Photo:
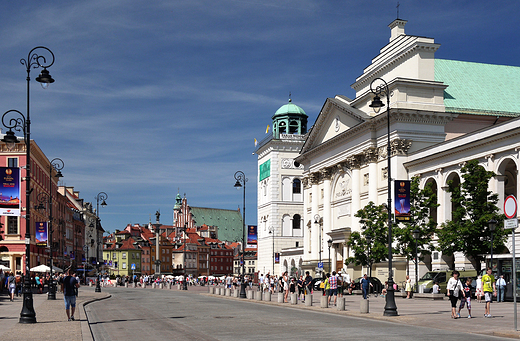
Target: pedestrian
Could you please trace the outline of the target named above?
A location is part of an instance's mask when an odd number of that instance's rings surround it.
[[[337,302],[338,288],[338,281],[335,270],[333,271],[331,276],[329,278],[329,292],[328,303],[330,306],[331,297],[334,296],[334,304],[335,306]]]
[[[439,284],[438,282],[434,282],[434,284],[432,288],[432,293],[435,294],[439,294],[440,290]]]
[[[483,289],[485,298],[486,305],[485,308],[485,313],[484,317],[489,318],[493,317],[492,316],[490,312],[490,308],[493,297],[497,295],[496,289],[495,278],[492,273],[492,270],[489,266],[486,273],[482,278]]]
[[[298,295],[298,299],[304,301],[305,298],[304,293],[305,292],[303,276],[301,275],[300,275],[298,280],[297,281]]]
[[[312,282],[313,279],[312,278],[309,271],[306,271],[306,276],[304,280],[304,285],[306,289],[306,294],[310,295],[313,293]]]
[[[35,280],[36,285],[38,289],[38,293],[42,294],[43,292],[43,287],[42,282],[38,274],[36,274],[34,278]]]
[[[16,288],[15,276],[14,275],[11,271],[7,280],[10,300],[12,303],[14,300],[14,296]]]
[[[2,293],[4,288],[5,279],[5,275],[3,270],[0,269],[0,293]]]
[[[351,295],[352,295],[352,293],[355,287],[355,283],[353,279],[350,282],[349,286],[348,287],[348,294]]]
[[[327,273],[326,276],[324,283],[323,294],[325,296],[328,298],[329,296],[330,284],[329,280],[330,276],[330,273]]]
[[[472,279],[468,277],[463,285],[463,288],[464,296],[461,300],[458,311],[457,316],[458,318],[462,317],[460,315],[461,310],[465,307],[463,306],[466,305],[468,310],[468,318],[471,319],[471,285]]]
[[[290,280],[289,291],[291,294],[291,299],[293,298],[292,294],[296,293],[296,288],[297,286],[296,281],[294,277],[293,276]]]
[[[16,286],[15,291],[16,297],[17,297],[21,296],[22,280],[21,272],[19,271],[18,271],[15,277],[15,282]]]
[[[407,274],[406,279],[406,281],[405,290],[407,294],[406,300],[411,298],[411,293],[412,289],[411,280],[409,276]]]
[[[481,303],[481,299],[484,294],[482,286],[482,277],[480,274],[477,278],[476,283],[476,293],[477,302],[480,303]]]
[[[505,302],[504,297],[505,296],[506,282],[503,275],[500,275],[499,278],[496,283],[497,293],[497,302]]]
[[[449,280],[447,284],[447,294],[449,298],[451,303],[452,311],[451,318],[457,319],[456,307],[458,299],[464,295],[463,287],[461,282],[458,277],[459,277],[460,273],[456,270],[452,272],[452,276]]]
[[[289,283],[288,274],[288,273],[287,271],[283,273],[282,278],[282,282],[284,293],[284,302],[287,303],[288,303]]]
[[[65,270],[66,276],[62,279],[60,283],[64,294],[64,299],[66,312],[68,321],[73,321],[75,320],[74,316],[76,304],[75,288],[79,288],[79,284],[75,276],[71,276],[71,269],[70,267]]]
[[[360,282],[361,287],[364,300],[365,299],[367,299],[369,294],[369,288],[373,286],[368,277],[367,274],[364,274],[364,275]]]

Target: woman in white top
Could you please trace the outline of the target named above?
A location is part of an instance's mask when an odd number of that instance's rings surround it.
[[[456,311],[456,307],[459,296],[464,296],[464,292],[463,289],[462,284],[459,279],[459,272],[455,270],[452,272],[452,276],[449,280],[447,284],[447,294],[450,300],[452,308],[452,312],[451,317],[457,319]]]
[[[476,292],[477,302],[480,303],[481,303],[481,299],[483,295],[484,296],[482,284],[482,276],[479,275],[476,281]]]

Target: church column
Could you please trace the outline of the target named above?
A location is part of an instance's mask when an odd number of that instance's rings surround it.
[[[311,182],[311,212],[311,222],[312,226],[311,229],[312,233],[311,240],[311,259],[315,260],[319,259],[319,255],[320,239],[321,220],[315,224],[314,217],[319,214],[319,184],[318,186],[319,178],[319,173],[313,173],[310,178]]]
[[[352,231],[358,231],[359,227],[359,219],[355,215],[360,208],[360,185],[361,181],[360,174],[360,166],[359,157],[355,156],[352,156],[347,159],[348,166],[351,170],[352,181],[351,204],[351,208],[350,212],[351,218],[351,227]]]
[[[338,244],[333,244],[331,248],[331,271],[335,271],[338,272],[337,267],[337,248]]]
[[[321,177],[323,180],[324,197],[323,206],[323,227],[324,239],[326,234],[331,231],[333,227],[331,218],[332,214],[331,209],[331,187],[332,169],[328,168],[321,171]]]
[[[309,183],[309,178],[305,176],[302,180],[303,196],[303,213],[302,217],[303,221],[302,224],[302,228],[304,244],[304,249],[303,260],[306,261],[310,260],[310,254],[311,250],[310,243],[311,239],[312,223],[312,216],[310,216],[308,211],[309,203],[309,196],[310,192]]]
[[[369,148],[364,151],[365,160],[368,164],[369,172],[369,201],[372,201],[376,205],[378,205],[378,193],[377,188],[378,190],[377,167],[377,148]]]

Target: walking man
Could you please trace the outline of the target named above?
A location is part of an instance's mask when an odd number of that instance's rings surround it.
[[[369,294],[369,288],[370,286],[374,287],[365,273],[364,275],[360,282],[363,296],[364,299],[368,299],[367,298]]]
[[[493,275],[492,274],[492,270],[489,266],[487,269],[487,273],[483,276],[482,277],[483,289],[485,297],[485,313],[484,317],[489,318],[493,317],[492,316],[490,312],[490,306],[494,295],[495,297],[496,295],[496,288],[495,279]]]
[[[75,276],[71,276],[71,269],[70,267],[66,269],[66,277],[60,280],[61,287],[64,294],[64,298],[66,313],[69,321],[73,321],[75,320],[74,316],[76,304],[76,297],[75,290],[80,286]]]
[[[328,303],[330,306],[331,297],[334,296],[334,305],[336,305],[338,292],[338,281],[335,270],[334,272],[333,270],[331,278],[330,276],[329,279],[329,283],[330,287],[329,292]]]

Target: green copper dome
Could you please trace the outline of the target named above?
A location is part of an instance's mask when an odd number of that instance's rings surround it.
[[[289,99],[289,103],[282,106],[277,110],[272,118],[273,119],[278,116],[288,115],[289,114],[294,115],[294,114],[307,116],[304,110],[300,107],[294,104]]]
[[[178,193],[176,197],[176,202],[173,209],[175,210],[179,210],[181,208],[182,204],[182,199],[179,193]]]

